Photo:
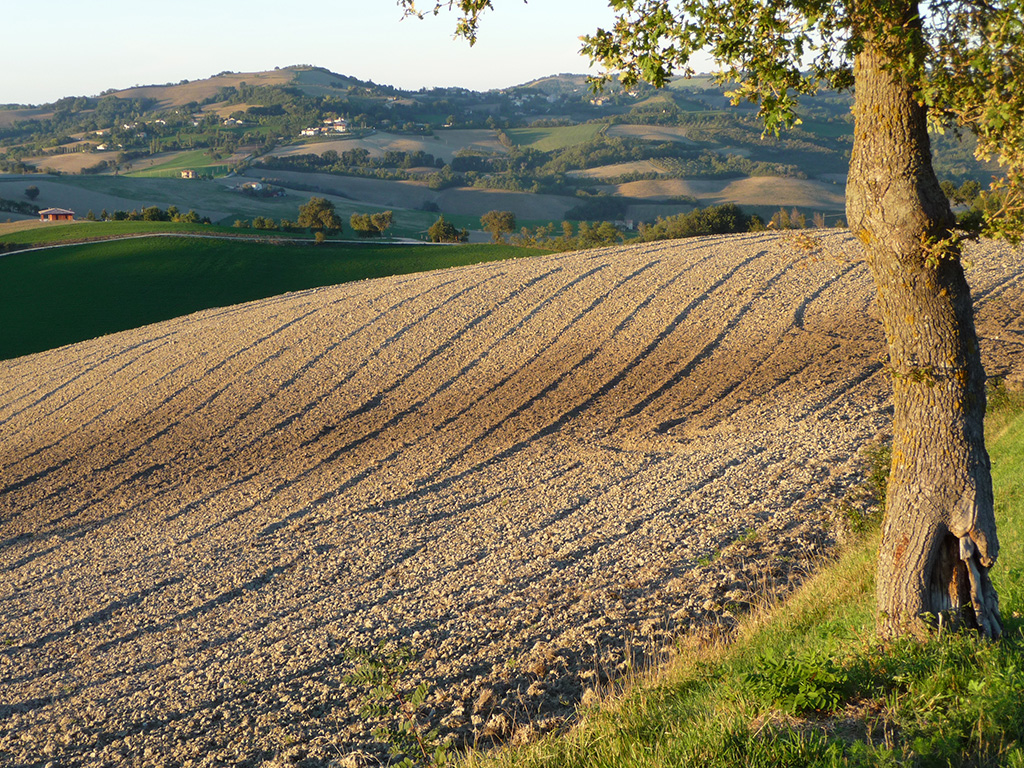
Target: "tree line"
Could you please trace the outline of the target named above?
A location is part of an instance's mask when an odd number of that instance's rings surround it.
[[[791,213],[781,209],[767,226],[758,214],[748,214],[735,204],[728,203],[701,208],[667,217],[658,217],[654,223],[640,223],[634,240],[643,242],[762,230],[767,228],[788,229],[807,227],[806,217],[794,209]],[[595,222],[563,220],[558,235],[556,225],[551,223],[532,228],[524,227],[514,233],[516,222],[514,213],[506,211],[490,211],[481,218],[482,229],[491,233],[494,242],[501,242],[507,235],[509,243],[523,247],[534,247],[556,252],[612,246],[626,241],[627,235],[620,226],[610,221]],[[818,213],[814,219],[815,226],[825,227],[824,217]]]
[[[98,216],[91,209],[85,216],[86,221],[131,221],[164,222],[199,224],[212,224],[211,219],[207,216],[200,216],[194,209],[183,213],[177,206],[173,205],[166,209],[155,206],[151,206],[141,209],[132,209],[131,211],[117,210],[109,212],[104,208]]]
[[[570,172],[645,160],[656,161],[661,172],[637,175],[628,179],[677,177],[720,178],[756,176],[807,177],[795,163],[750,159],[737,154],[723,153],[710,148],[669,141],[659,142],[600,134],[580,144],[549,151],[517,146],[505,131],[498,129],[498,138],[507,149],[506,153],[490,155],[459,151],[449,163],[424,151],[408,152],[392,150],[373,157],[365,148],[298,155],[265,157],[253,163],[258,168],[369,177],[385,180],[424,179],[432,190],[461,186],[533,193],[570,194],[579,189],[610,182],[570,176]],[[841,171],[845,159],[840,151],[818,158],[819,169]],[[811,146],[812,150],[822,153],[821,147]],[[412,169],[436,169],[428,173]]]

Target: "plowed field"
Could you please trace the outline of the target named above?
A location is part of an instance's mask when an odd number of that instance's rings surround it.
[[[0,765],[257,764],[272,758],[318,766],[358,748],[369,763],[384,754],[354,712],[360,695],[340,680],[351,668],[343,649],[392,639],[423,653],[409,680],[427,679],[433,690],[422,715],[459,739],[521,739],[563,721],[586,690],[671,647],[675,634],[725,624],[754,591],[787,587],[831,545],[830,508],[861,476],[856,451],[886,431],[890,410],[872,285],[856,244],[843,234],[823,234],[817,254],[800,249],[789,235],[764,233],[661,243],[495,263],[314,290],[197,314],[0,364]],[[970,275],[988,371],[1007,374],[1024,367],[1024,271],[1019,253],[987,244],[972,251]]]

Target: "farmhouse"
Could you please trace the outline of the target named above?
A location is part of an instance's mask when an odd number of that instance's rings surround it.
[[[180,177],[183,179],[194,179],[198,177],[198,175],[196,171],[192,169],[185,169],[180,171]]]
[[[340,133],[344,133],[348,131],[347,120],[344,118],[327,118],[323,120],[324,127],[321,132],[331,131]]]
[[[70,221],[74,219],[74,212],[68,209],[56,208],[47,208],[39,211],[40,221]]]

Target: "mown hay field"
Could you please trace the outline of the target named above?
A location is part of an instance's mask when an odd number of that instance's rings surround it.
[[[839,184],[812,180],[770,176],[735,179],[712,179],[702,180],[680,179],[661,179],[636,181],[604,186],[603,190],[609,193],[635,198],[663,199],[668,197],[689,196],[696,198],[703,205],[719,204],[729,202],[744,206],[795,206],[809,210],[843,210],[845,206],[844,187]]]

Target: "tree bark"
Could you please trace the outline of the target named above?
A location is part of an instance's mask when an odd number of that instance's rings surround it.
[[[932,168],[925,110],[904,77],[890,66],[887,54],[870,40],[855,61],[855,137],[847,188],[847,212],[851,231],[863,241],[886,333],[894,392],[892,461],[877,571],[878,628],[883,636],[928,634],[930,626],[972,626],[993,640],[1001,634],[998,599],[988,575],[998,553],[989,460],[984,444],[985,380],[974,323],[971,296],[956,247],[940,253],[928,244],[948,237],[954,218]]]

